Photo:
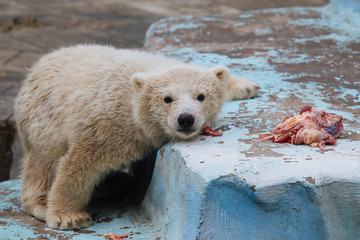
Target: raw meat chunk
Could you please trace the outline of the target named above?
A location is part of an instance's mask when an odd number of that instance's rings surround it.
[[[286,142],[294,144],[306,144],[314,147],[318,147],[325,151],[332,149],[325,149],[325,144],[335,144],[336,142],[335,138],[341,135],[343,130],[342,117],[341,115],[334,114],[330,114],[322,110],[320,111],[306,105],[300,112],[300,115],[295,115],[286,118],[279,124],[275,128],[270,134],[259,134],[260,140],[271,140],[274,142],[281,143]]]

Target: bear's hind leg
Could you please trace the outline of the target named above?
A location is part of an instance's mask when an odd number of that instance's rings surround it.
[[[53,184],[50,191],[48,199],[48,209],[46,217],[46,222],[49,228],[67,230],[85,228],[92,225],[92,219],[85,209],[92,195],[95,185],[99,183],[106,170],[105,170],[103,166],[98,166],[99,162],[91,147],[73,146],[67,155],[60,161]]]
[[[248,99],[256,96],[260,88],[257,83],[251,81],[245,78],[241,77],[235,77],[231,76],[228,84],[226,96],[226,101],[231,101],[235,100]]]
[[[48,162],[50,161],[43,156],[30,153],[32,152],[27,152],[22,160],[22,175],[23,181],[21,191],[21,196],[23,204],[24,209],[30,214],[34,216],[38,219],[44,221],[46,216],[47,206],[47,198],[48,192],[50,188],[53,176],[53,172],[54,166]]]

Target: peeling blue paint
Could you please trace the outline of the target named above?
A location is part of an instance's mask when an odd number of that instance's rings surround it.
[[[95,224],[85,230],[77,231],[64,231],[56,230],[45,227],[45,223],[41,222],[26,214],[21,206],[20,195],[21,180],[13,180],[0,183],[0,240],[35,239],[40,239],[44,238],[52,240],[63,239],[86,240],[104,240],[103,234],[113,232],[119,234],[129,234],[134,240],[147,239],[156,239],[156,232],[147,219],[148,218],[139,208],[133,207],[123,207],[116,202],[108,205],[100,205],[93,206],[90,210],[90,214],[98,217],[94,218]]]
[[[199,235],[199,227],[201,224],[202,215],[201,214],[201,210],[203,202],[203,197],[202,193],[197,191],[197,190],[193,185],[191,181],[186,184],[185,196],[186,208],[186,218],[185,223],[186,225],[184,235],[184,239],[198,239]]]
[[[327,6],[329,9],[333,9],[333,11],[335,11],[345,19],[352,24],[356,26],[360,26],[360,2],[356,0],[333,0],[330,2],[332,3]]]
[[[192,23],[186,22],[188,23],[179,24],[170,26],[169,30],[170,32],[174,32],[180,29],[196,29],[204,27],[206,27],[206,25],[201,23]]]
[[[273,30],[270,28],[265,28],[261,29],[255,29],[255,34],[258,35],[269,35],[273,33]]]
[[[245,22],[240,22],[233,24],[233,27],[237,28],[238,27],[246,25],[245,24]]]
[[[17,220],[11,219],[0,218],[1,223],[2,222],[6,222],[7,224],[1,228],[0,235],[0,239],[5,240],[11,240],[20,239],[24,237],[24,236],[28,238],[38,239],[42,236],[43,237],[47,237],[43,235],[39,235],[35,233],[32,228],[30,228],[25,224]]]
[[[242,19],[249,18],[250,18],[254,15],[250,12],[246,12],[241,14],[237,17],[240,18],[244,18]]]
[[[238,178],[229,176],[217,179],[211,182],[206,190],[206,202],[204,208],[204,221],[201,228],[201,235],[200,239],[241,239],[241,236],[246,236],[246,239],[290,239],[294,240],[299,239],[328,239],[328,235],[324,225],[324,221],[318,208],[314,191],[298,183],[287,185],[271,186],[271,189],[265,188],[257,188],[249,185]]]
[[[231,69],[232,74],[239,76],[243,76],[253,80],[258,83],[261,87],[267,91],[268,95],[261,95],[257,98],[251,101],[255,104],[252,115],[256,115],[257,108],[255,106],[260,102],[264,105],[270,105],[271,101],[268,94],[277,93],[277,97],[286,99],[293,93],[292,89],[301,89],[300,84],[307,87],[301,91],[303,101],[312,105],[317,108],[327,110],[338,114],[342,114],[344,118],[353,121],[357,120],[352,112],[341,112],[331,109],[331,104],[323,101],[328,96],[324,96],[321,92],[313,91],[320,86],[318,83],[311,82],[305,83],[296,83],[284,81],[294,79],[300,77],[299,75],[290,75],[278,72],[275,68],[269,65],[266,57],[252,57],[237,59],[232,59],[227,56],[213,53],[199,53],[191,48],[184,48],[180,49],[172,49],[171,51],[172,55],[183,61],[187,61],[199,65],[207,67],[211,67],[220,63],[226,66],[232,66]],[[298,54],[296,58],[275,57],[275,61],[290,63],[294,63],[311,62],[311,59],[305,54]],[[342,88],[343,96],[350,95],[355,97],[359,94],[357,89]],[[269,55],[274,56],[278,56],[278,52],[284,52],[287,50],[278,50],[280,51],[269,50]],[[360,106],[354,106],[355,109],[360,109]],[[304,72],[302,76],[307,76]],[[268,106],[270,112],[272,108]],[[237,68],[233,67],[235,66],[240,66]],[[252,69],[250,70],[242,70],[244,69]],[[281,89],[286,89],[282,91]]]

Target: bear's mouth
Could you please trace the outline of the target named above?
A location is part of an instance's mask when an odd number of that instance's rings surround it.
[[[196,132],[196,130],[190,129],[181,129],[177,130],[177,131],[183,134],[188,136],[189,135],[194,134],[192,133]]]

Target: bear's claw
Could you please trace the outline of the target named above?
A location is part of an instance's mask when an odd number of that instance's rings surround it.
[[[47,214],[46,219],[47,226],[54,229],[67,230],[86,228],[92,225],[93,221],[89,214],[85,212],[80,212],[76,213],[51,213]]]

